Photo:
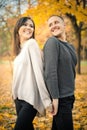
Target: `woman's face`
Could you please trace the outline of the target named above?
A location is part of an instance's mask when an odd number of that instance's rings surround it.
[[[34,30],[33,22],[32,21],[28,19],[19,29],[18,34],[19,32],[20,43],[22,43],[31,38],[33,34]]]

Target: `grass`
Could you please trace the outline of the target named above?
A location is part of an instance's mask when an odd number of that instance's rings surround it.
[[[87,60],[82,60],[81,63],[82,66],[87,66]]]
[[[0,61],[0,64],[8,64],[8,61]]]
[[[8,64],[10,62],[7,60],[0,60],[0,64]]]

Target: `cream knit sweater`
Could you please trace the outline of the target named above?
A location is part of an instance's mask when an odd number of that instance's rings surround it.
[[[41,114],[43,114],[46,107],[47,108],[51,103],[50,97],[45,85],[43,75],[43,63],[40,49],[35,39],[31,39],[24,43],[24,44],[19,55],[15,58],[14,62],[13,73],[13,78],[12,89],[12,93],[14,100],[17,98],[23,100],[24,100],[29,103]]]

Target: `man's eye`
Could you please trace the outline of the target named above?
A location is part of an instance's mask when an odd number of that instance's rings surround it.
[[[49,27],[53,26],[51,25],[53,24],[49,24]]]
[[[57,21],[55,21],[55,24],[60,23]]]

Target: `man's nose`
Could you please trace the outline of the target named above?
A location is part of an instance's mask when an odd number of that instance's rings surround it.
[[[55,29],[56,27],[56,25],[54,23],[51,28]]]

